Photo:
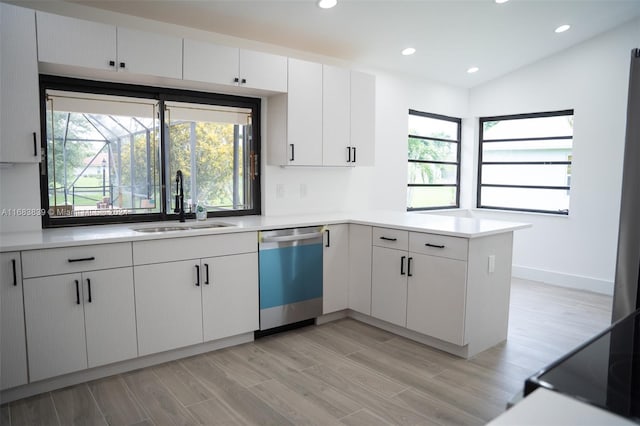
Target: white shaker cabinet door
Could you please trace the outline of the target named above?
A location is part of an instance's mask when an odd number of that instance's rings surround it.
[[[83,298],[81,280],[81,274],[66,274],[61,275],[27,279],[23,280],[27,342],[30,378],[32,382],[88,368],[85,338],[85,326],[83,310]]]
[[[258,281],[258,253],[243,254],[203,259],[201,269],[204,342],[254,331],[259,328]]]
[[[27,362],[23,302],[23,289],[20,258],[20,252],[2,253],[0,257],[0,271],[1,275],[0,284],[0,310],[0,359],[1,363],[0,374],[0,389],[2,390],[25,384],[27,383]]]
[[[410,254],[413,259],[408,285],[407,320],[407,328],[438,339],[458,345],[466,345],[465,338],[466,278],[467,263],[464,261],[440,257],[411,253]]]
[[[327,226],[325,230],[323,254],[323,314],[344,310],[348,307],[349,275],[349,225],[343,224]]]
[[[240,49],[239,58],[239,67],[240,85],[243,87],[265,90],[275,92],[287,92],[287,57],[249,50]]]
[[[40,163],[40,136],[37,49],[36,42],[35,11],[7,4],[0,3],[0,81],[0,162],[15,163]]]
[[[372,291],[371,316],[404,327],[406,326],[407,286],[407,265],[408,253],[404,251],[374,246],[372,249],[373,253],[372,258]]]
[[[239,48],[218,45],[211,43],[200,41],[184,39],[184,70],[183,78],[186,80],[228,85],[232,85],[236,84],[235,79],[239,79]]]
[[[117,32],[118,71],[123,71],[153,76],[182,79],[182,38],[118,27]]]
[[[133,277],[133,267],[111,269],[83,273],[84,307],[88,360],[88,367],[94,367],[137,357],[137,347]]]
[[[146,355],[199,343],[203,342],[202,324],[201,283],[197,274],[200,267],[200,259],[139,266],[134,266],[136,312],[137,316],[138,348],[140,356]]]
[[[323,65],[323,125],[322,129],[323,149],[323,166],[347,166],[354,165],[353,160],[354,153],[350,143],[350,70],[327,65]]]
[[[375,158],[375,103],[376,99],[375,92],[375,76],[359,72],[351,71],[350,98],[351,105],[350,112],[350,144],[356,151],[353,155],[353,161],[356,166],[373,166]]]
[[[105,70],[116,70],[117,53],[116,48],[116,26],[67,17],[38,11],[36,13],[38,37],[38,60],[43,62]]]

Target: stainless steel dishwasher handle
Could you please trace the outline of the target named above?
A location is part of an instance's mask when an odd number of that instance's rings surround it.
[[[318,238],[322,238],[322,232],[315,232],[313,233],[302,234],[296,235],[282,236],[266,237],[262,237],[262,242],[266,243],[273,242],[286,242],[306,240]]]

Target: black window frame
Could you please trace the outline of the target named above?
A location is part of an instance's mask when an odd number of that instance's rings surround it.
[[[555,136],[524,138],[494,139],[484,140],[484,122],[537,118],[564,116],[575,116],[573,108],[564,110],[530,113],[483,117],[479,117],[479,148],[478,165],[476,207],[480,209],[512,211],[534,213],[539,213],[568,216],[570,209],[560,210],[529,209],[509,207],[482,205],[481,195],[482,195],[481,187],[497,187],[508,188],[560,190],[570,192],[571,185],[561,186],[533,185],[482,184],[482,165],[566,165],[570,167],[572,164],[572,160],[564,161],[531,161],[483,162],[483,143],[530,141],[535,140],[539,141],[544,140],[573,140],[573,134],[570,136]]]
[[[408,163],[455,165],[457,168],[455,184],[417,184],[407,183],[407,188],[416,187],[456,187],[456,200],[455,205],[420,207],[416,207],[412,208],[407,205],[407,211],[424,211],[460,208],[460,186],[461,164],[461,145],[462,119],[455,117],[409,109],[409,115],[414,115],[429,118],[452,122],[456,123],[458,127],[457,136],[456,140],[423,136],[415,135],[408,133],[408,139],[413,138],[431,141],[439,141],[452,143],[456,143],[457,147],[456,154],[457,158],[456,162],[441,161],[419,160],[408,158]]]
[[[188,90],[101,81],[96,81],[43,74],[39,74],[40,90],[40,114],[42,159],[40,165],[40,191],[41,205],[45,213],[42,217],[42,227],[46,228],[131,223],[178,220],[180,215],[166,210],[167,203],[166,186],[168,169],[166,158],[168,154],[165,131],[160,132],[160,149],[162,153],[162,159],[160,163],[161,193],[161,213],[141,213],[130,215],[79,216],[69,217],[51,217],[48,213],[49,208],[47,135],[46,120],[46,90],[58,90],[92,94],[120,96],[158,101],[163,111],[165,101],[172,101],[245,108],[252,110],[252,149],[255,155],[252,198],[252,209],[207,212],[207,218],[253,215],[261,215],[261,209],[261,99],[249,97]],[[159,114],[159,126],[164,130],[166,119],[164,114]],[[195,219],[195,212],[186,213],[186,219]]]

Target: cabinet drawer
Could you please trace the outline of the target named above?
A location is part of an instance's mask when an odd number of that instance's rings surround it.
[[[258,244],[258,237],[256,232],[245,232],[228,234],[199,236],[135,242],[133,244],[133,257],[135,265],[149,264],[228,255],[253,252],[257,252]]]
[[[408,250],[408,231],[385,228],[373,227],[373,236],[372,245],[377,246],[403,250]]]
[[[411,232],[409,236],[409,251],[416,253],[431,255],[448,258],[462,260],[467,260],[468,246],[468,239],[464,238],[422,233]]]
[[[28,278],[103,269],[132,266],[132,254],[131,243],[113,243],[107,244],[35,250],[26,251],[22,253],[23,273],[24,278]]]

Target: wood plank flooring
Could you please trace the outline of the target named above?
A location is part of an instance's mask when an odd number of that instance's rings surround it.
[[[480,425],[500,414],[508,400],[521,389],[525,378],[609,325],[611,309],[611,297],[513,279],[508,341],[480,354],[468,361],[447,354],[350,319],[305,328],[261,339],[255,342],[91,382],[13,402],[0,408],[0,424],[9,426],[32,425],[129,425],[134,426],[191,425]]]

